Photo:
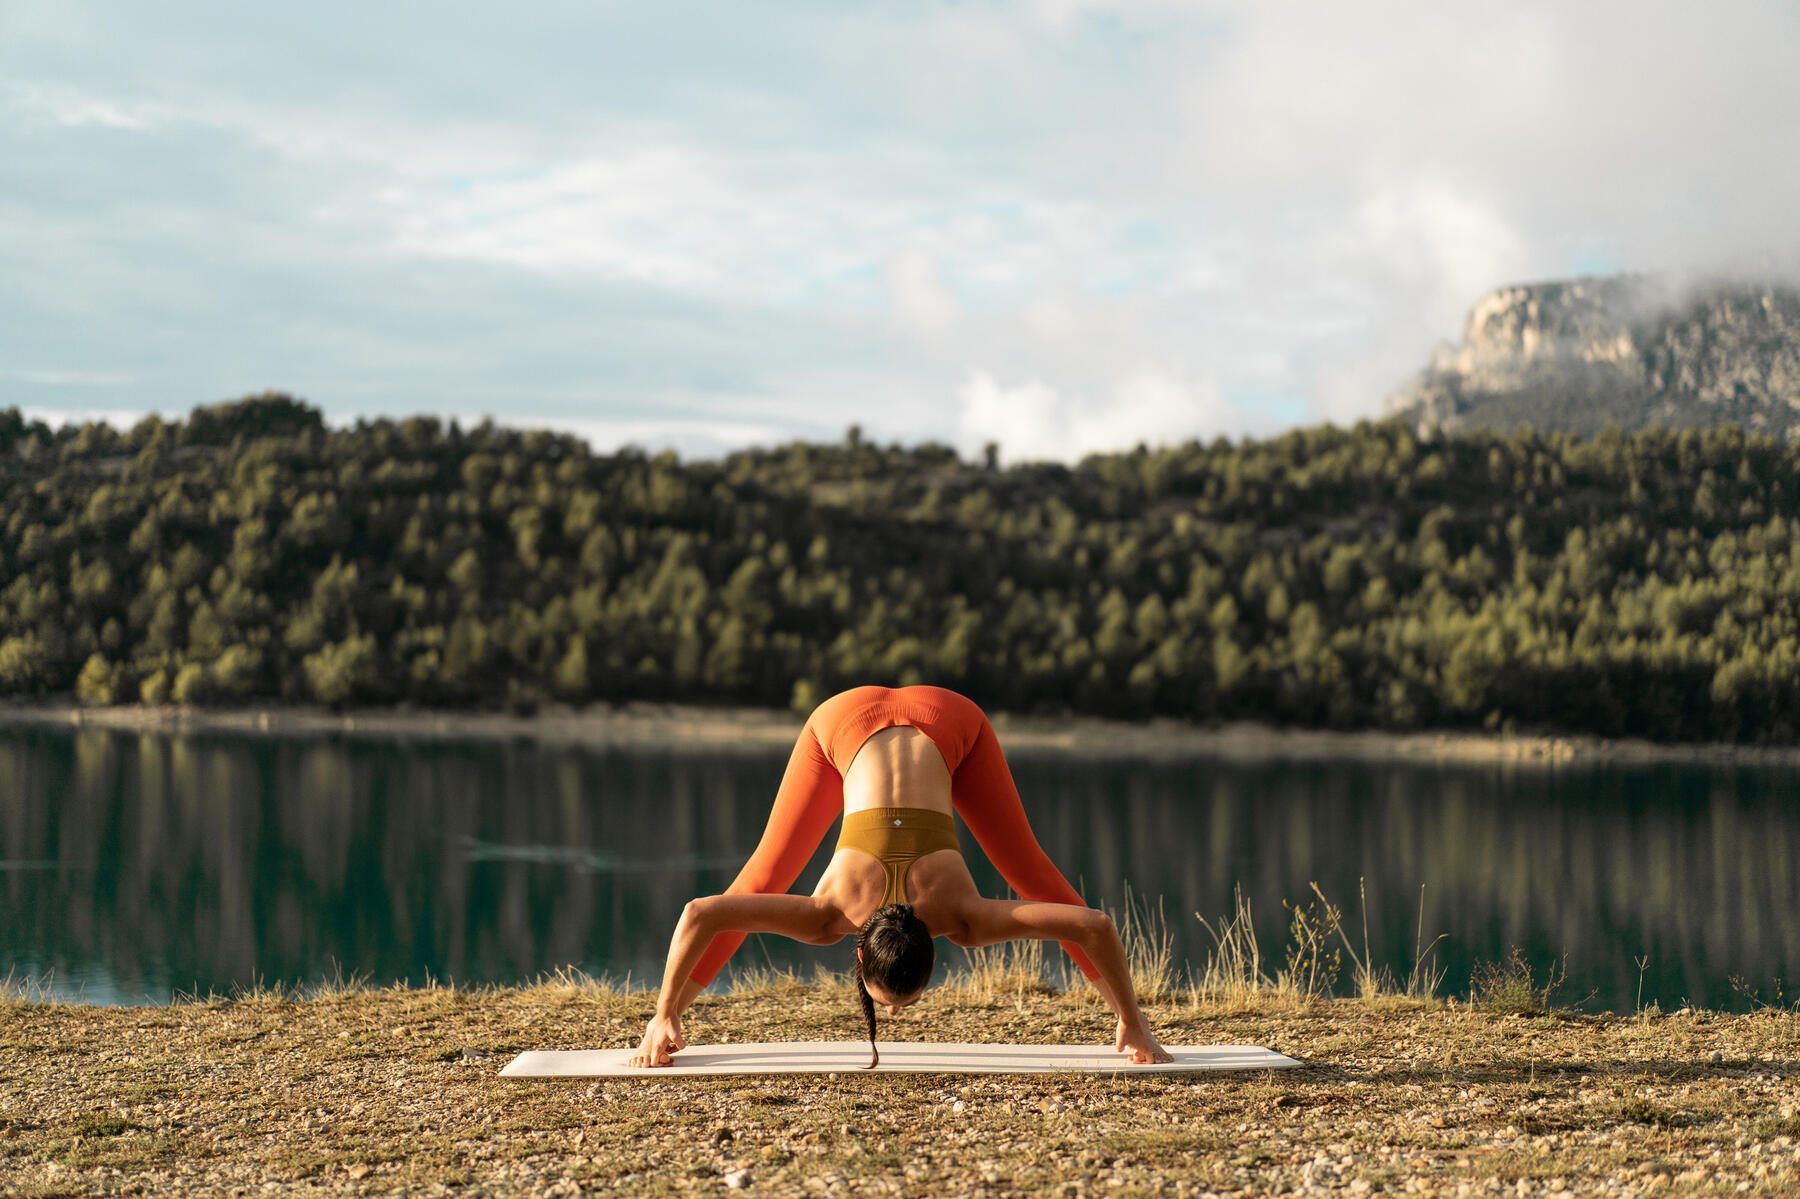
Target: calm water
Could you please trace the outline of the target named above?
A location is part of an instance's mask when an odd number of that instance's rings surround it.
[[[724,888],[758,837],[786,752],[602,751],[495,742],[444,744],[0,729],[0,975],[50,977],[57,992],[97,1002],[149,1002],[261,982],[314,982],[341,972],[387,981],[511,982],[565,965],[652,981],[683,902]],[[1302,900],[1315,879],[1359,930],[1358,879],[1367,878],[1369,937],[1376,956],[1405,973],[1421,908],[1427,938],[1441,932],[1447,990],[1465,991],[1472,965],[1520,946],[1540,965],[1567,955],[1566,1001],[1623,1011],[1635,1006],[1643,957],[1643,1001],[1744,1007],[1728,980],[1739,975],[1767,995],[1800,964],[1800,815],[1793,771],[1682,766],[1534,770],[1356,762],[1087,760],[1049,752],[1015,755],[1013,767],[1042,844],[1091,899],[1117,907],[1127,888],[1161,900],[1187,962],[1202,963],[1211,941],[1193,914],[1223,914],[1237,885],[1253,900],[1266,952],[1280,962],[1287,900]],[[845,965],[849,945],[822,950],[753,937],[737,964]],[[1003,886],[962,831],[977,882],[991,895]],[[831,836],[798,885],[809,889],[828,859]]]

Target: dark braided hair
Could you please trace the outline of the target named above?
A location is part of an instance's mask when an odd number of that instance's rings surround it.
[[[890,904],[877,909],[860,930],[857,945],[859,956],[854,972],[856,988],[867,1024],[871,1043],[870,1070],[877,1065],[875,1003],[866,986],[865,979],[871,979],[896,997],[911,995],[923,989],[929,979],[935,960],[935,952],[930,932],[910,904]]]

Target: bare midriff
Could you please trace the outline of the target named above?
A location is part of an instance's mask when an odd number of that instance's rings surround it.
[[[951,776],[942,751],[924,732],[911,726],[893,726],[876,731],[864,741],[843,777],[844,812],[848,813],[874,808],[913,808],[952,813]]]

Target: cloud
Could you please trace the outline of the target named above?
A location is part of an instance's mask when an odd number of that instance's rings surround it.
[[[1268,428],[1275,421],[1227,402],[1206,382],[1175,379],[1149,372],[1133,375],[1102,395],[1068,395],[1037,379],[1006,386],[986,372],[973,372],[959,387],[958,447],[972,457],[988,442],[998,443],[1006,461],[1077,458],[1088,453],[1123,448],[1139,443],[1164,446],[1226,433]]]
[[[146,130],[162,116],[153,106],[121,104],[93,97],[78,90],[51,84],[14,82],[7,86],[13,104],[18,108],[44,115],[59,125],[75,127],[91,125],[124,130]]]
[[[23,369],[0,372],[0,377],[24,383],[55,387],[92,388],[113,388],[129,386],[136,381],[133,375],[124,372],[42,369]]]
[[[937,337],[948,331],[962,313],[961,304],[944,282],[938,256],[922,237],[901,246],[886,260],[884,274],[895,315],[902,328],[925,338]]]
[[[27,421],[41,421],[53,428],[98,422],[107,424],[119,431],[128,430],[136,426],[148,413],[142,410],[123,408],[95,408],[75,409],[28,407],[21,410],[21,416]]]
[[[633,446],[652,451],[674,449],[687,456],[717,457],[736,449],[777,444],[789,438],[791,434],[775,423],[665,420],[650,418],[620,420],[596,420],[578,419],[548,420],[529,418],[522,420],[505,419],[504,423],[520,428],[552,430],[576,436],[602,452],[625,446]]]
[[[1685,271],[1800,263],[1791,217],[1800,159],[1779,153],[1800,110],[1800,9],[1779,0],[1458,6],[1394,0],[1347,6],[1308,0],[1004,0],[898,8],[810,4],[763,9],[690,0],[641,7],[535,0],[509,11],[449,0],[424,24],[405,11],[332,4],[300,10],[183,0],[170,10],[98,0],[13,0],[0,20],[0,347],[2,402],[76,412],[82,387],[108,387],[107,402],[170,411],[274,386],[314,399],[335,419],[429,410],[473,419],[485,412],[708,453],[736,438],[835,435],[856,421],[873,437],[1002,442],[1008,455],[1069,457],[1112,444],[1270,431],[1288,422],[1370,416],[1487,288],[1593,264]]]

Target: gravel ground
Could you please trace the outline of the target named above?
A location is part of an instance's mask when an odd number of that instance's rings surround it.
[[[1174,1000],[1147,1006],[1168,1043],[1258,1043],[1308,1061],[1307,1069],[1263,1074],[1170,1076],[785,1076],[757,1079],[505,1080],[496,1072],[514,1050],[635,1044],[652,997],[591,986],[551,984],[518,990],[385,989],[296,998],[266,994],[153,1008],[106,1008],[0,1000],[0,1194],[11,1196],[195,1193],[570,1195],[585,1193],[807,1195],[1468,1194],[1792,1194],[1800,1189],[1800,1017],[1792,1012],[1497,1016],[1456,1004],[1370,1007],[1354,1000],[1234,1011]],[[1109,1038],[1110,1020],[1092,993],[987,995],[943,989],[884,1028],[894,1039],[1076,1042]],[[686,1027],[695,1042],[859,1036],[859,1021],[842,985],[783,983],[699,1001]]]

